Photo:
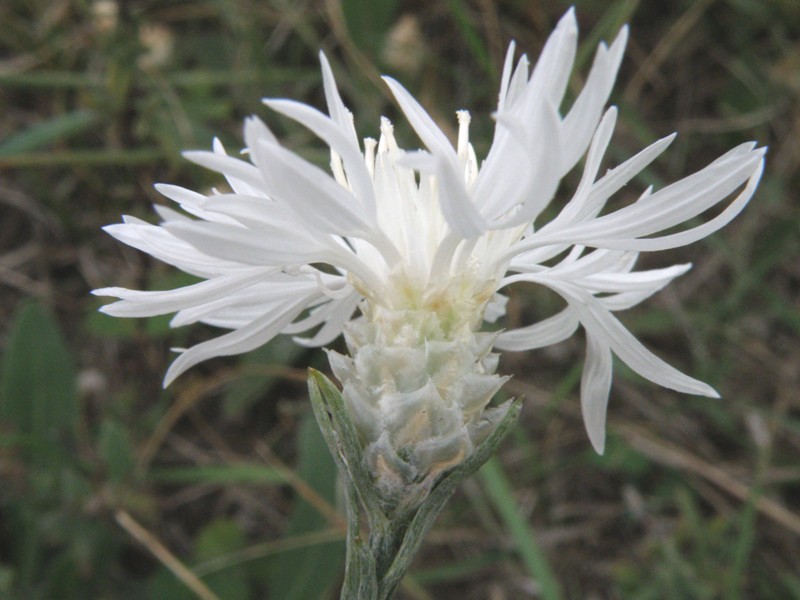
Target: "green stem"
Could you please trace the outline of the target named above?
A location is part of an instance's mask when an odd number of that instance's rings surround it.
[[[491,433],[464,462],[449,472],[435,484],[426,498],[410,509],[396,510],[386,509],[379,496],[368,470],[359,438],[337,387],[320,373],[312,370],[309,377],[309,391],[315,416],[345,484],[345,492],[348,532],[345,576],[340,598],[344,600],[388,600],[392,597],[436,518],[461,482],[480,468],[491,456],[510,430],[521,410],[521,399],[507,402],[504,416]],[[368,543],[364,541],[361,529],[362,515],[366,517],[369,533]]]

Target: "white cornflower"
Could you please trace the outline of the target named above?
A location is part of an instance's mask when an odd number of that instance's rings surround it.
[[[202,360],[250,351],[281,333],[306,346],[326,346],[345,330],[351,356],[329,355],[368,451],[371,468],[390,484],[393,477],[417,481],[462,459],[491,420],[484,408],[505,379],[493,374],[498,360],[490,349],[522,351],[562,342],[582,326],[588,343],[581,385],[581,403],[588,436],[597,451],[603,452],[606,408],[612,377],[612,354],[653,383],[686,393],[717,396],[713,388],[682,373],[649,352],[613,314],[636,305],[691,268],[688,264],[635,272],[637,253],[673,248],[695,242],[724,226],[746,206],[762,174],[764,150],[753,143],[739,145],[689,177],[655,191],[648,187],[633,204],[604,213],[605,202],[664,151],[675,135],[661,139],[598,178],[598,171],[613,132],[618,110],[604,109],[619,67],[628,34],[624,27],[609,48],[601,43],[584,87],[564,116],[559,111],[576,54],[577,26],[572,9],[559,22],[531,73],[525,54],[514,63],[514,44],[509,47],[502,75],[494,137],[488,154],[480,164],[468,139],[469,113],[458,111],[459,133],[455,147],[414,98],[394,79],[385,80],[426,149],[408,153],[397,146],[390,122],[382,120],[380,140],[358,140],[351,115],[339,96],[328,61],[320,55],[328,114],[291,100],[265,100],[266,105],[306,126],[331,148],[331,175],[281,145],[265,124],[255,116],[244,121],[245,158],[230,157],[216,140],[213,152],[187,151],[187,159],[224,175],[232,191],[202,194],[168,184],[156,188],[185,211],[156,206],[162,221],[158,226],[130,217],[105,229],[118,239],[205,281],[179,289],[149,292],[107,287],[94,293],[121,299],[100,309],[113,316],[144,317],[175,312],[173,327],[200,322],[232,331],[182,351],[166,373],[165,385]],[[517,282],[534,282],[557,292],[566,302],[562,311],[538,323],[497,334],[479,333],[483,321],[495,321],[504,314],[503,288]],[[541,220],[561,180],[585,156],[579,186],[553,219]],[[724,201],[725,207],[704,220],[692,221]]]

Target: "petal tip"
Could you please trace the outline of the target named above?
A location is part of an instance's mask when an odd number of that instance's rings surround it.
[[[601,427],[594,431],[590,431],[587,427],[587,433],[591,444],[593,448],[597,454],[602,456],[604,454],[606,437],[605,428]]]

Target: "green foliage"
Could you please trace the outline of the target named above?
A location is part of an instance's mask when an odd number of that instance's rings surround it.
[[[4,140],[0,144],[0,156],[9,156],[19,153],[34,150],[38,150],[52,143],[74,135],[75,136],[85,133],[97,124],[98,114],[89,110],[80,110],[75,112],[54,118],[44,123],[39,123]]]
[[[680,599],[687,598],[702,600],[745,598],[754,597],[747,589],[748,582],[731,579],[736,561],[735,556],[743,533],[740,518],[705,518],[694,493],[679,487],[675,494],[677,517],[662,537],[641,550],[645,563],[621,562],[615,566],[620,596],[640,600]],[[773,581],[763,591],[764,595],[758,597],[783,598],[790,588],[779,581]]]
[[[135,458],[127,430],[118,422],[108,419],[102,423],[99,434],[98,451],[107,468],[107,474],[112,484],[121,484],[125,479],[130,477],[135,467]]]
[[[71,355],[51,313],[37,303],[28,303],[21,306],[12,325],[2,364],[2,382],[0,386],[0,414],[3,426],[12,431],[9,460],[18,476],[6,480],[0,491],[0,508],[6,516],[11,563],[0,570],[0,589],[6,588],[9,598],[43,599],[48,598],[83,598],[89,589],[100,589],[104,582],[93,580],[93,574],[108,569],[115,556],[118,544],[116,536],[87,509],[94,491],[78,456],[76,433],[79,411],[76,395],[76,379]],[[117,473],[122,469],[117,456]]]
[[[540,548],[531,529],[519,512],[513,494],[511,484],[498,461],[492,457],[479,471],[486,492],[492,503],[502,518],[517,547],[525,565],[540,588],[542,597],[546,600],[558,600],[563,597],[560,587],[546,556]]]
[[[317,600],[324,598],[341,576],[344,562],[344,542],[338,541],[285,552],[271,560],[265,572],[265,583],[272,597],[290,600]],[[333,460],[330,456],[314,419],[310,413],[304,420],[298,432],[299,463],[297,467],[297,475],[332,506],[336,505],[337,474]],[[307,500],[298,498],[291,515],[286,535],[293,536],[318,531],[329,525],[323,515]]]
[[[65,437],[74,431],[78,414],[74,368],[71,355],[60,333],[58,325],[51,314],[38,303],[27,303],[20,308],[10,330],[7,346],[3,358],[0,380],[0,418],[27,442],[25,452],[32,462],[43,464],[52,460],[58,461],[62,451],[61,444]]]
[[[393,24],[399,5],[398,0],[351,0],[341,3],[349,33],[355,43],[363,49],[375,56],[382,46],[388,29]]]

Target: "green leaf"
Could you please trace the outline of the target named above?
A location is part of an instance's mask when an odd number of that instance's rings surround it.
[[[396,0],[349,0],[341,3],[350,35],[358,46],[364,50],[377,54],[385,38],[386,33],[393,22],[397,12],[398,4]]]
[[[358,493],[359,500],[372,520],[380,520],[383,514],[378,494],[374,486],[365,461],[359,437],[345,405],[344,399],[337,386],[321,373],[313,369],[309,369],[309,392],[314,413],[330,453],[335,457],[339,469],[350,479]]]
[[[245,537],[239,526],[230,519],[218,518],[204,527],[197,538],[194,556],[195,561],[205,561],[239,551],[245,546]],[[205,583],[222,599],[229,600],[247,600],[250,596],[245,569],[241,566],[234,566],[228,569],[210,574],[204,578]]]
[[[147,598],[177,600],[198,600],[193,592],[176,578],[174,574],[167,569],[163,567],[158,569],[148,581],[146,585],[146,593],[140,597]]]
[[[4,564],[0,564],[0,593],[5,594],[10,593],[12,586],[14,577],[14,573],[13,569],[8,566]]]
[[[272,560],[268,573],[270,596],[284,600],[319,600],[326,597],[326,593],[339,579],[343,569],[344,545],[341,541],[302,548],[286,552]],[[331,504],[335,504],[337,471],[314,419],[310,415],[302,423],[298,436],[299,460],[297,475]],[[324,517],[306,500],[299,498],[291,516],[290,523],[285,535],[290,536],[321,530],[329,525]]]
[[[484,35],[479,31],[468,12],[464,2],[461,0],[450,0],[449,5],[451,13],[470,51],[485,72],[491,77],[496,78],[497,73],[497,69],[490,56],[487,48]]]
[[[562,598],[560,587],[545,556],[536,542],[531,528],[521,515],[513,497],[511,485],[499,462],[496,458],[490,458],[479,472],[487,494],[502,517],[517,546],[524,563],[541,588],[541,597],[547,600],[557,600]]]
[[[63,455],[62,438],[74,431],[78,416],[78,405],[76,391],[76,376],[72,361],[72,356],[61,335],[58,325],[49,311],[37,303],[31,302],[23,305],[18,311],[12,324],[2,364],[2,379],[0,383],[0,418],[22,435],[30,437],[28,450],[32,459],[39,461]]]
[[[64,115],[58,116],[47,121],[32,126],[5,139],[0,146],[0,156],[6,156],[41,149],[60,139],[84,132],[95,126],[100,117],[97,113],[87,110],[80,110]]]
[[[108,475],[112,482],[119,483],[131,474],[135,466],[135,457],[126,430],[116,422],[111,420],[107,420],[102,423],[99,436],[99,450],[108,470]]]

